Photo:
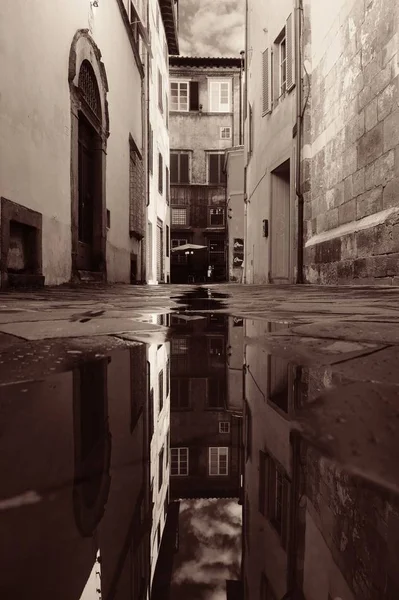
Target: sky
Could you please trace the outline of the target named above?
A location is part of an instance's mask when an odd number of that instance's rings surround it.
[[[179,550],[175,556],[171,590],[171,599],[176,600],[226,600],[226,579],[240,579],[241,543],[242,509],[236,500],[220,499],[198,499],[180,501],[179,528]]]
[[[245,35],[244,22],[245,0],[196,0],[179,0],[179,27],[180,55],[185,56],[200,56],[205,57],[214,56],[239,57],[240,50],[244,50],[244,39]]]

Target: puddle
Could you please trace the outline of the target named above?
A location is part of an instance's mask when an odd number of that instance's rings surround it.
[[[388,379],[383,368],[391,350],[367,343],[351,343],[300,337],[294,348],[289,323],[248,320],[215,312],[200,312],[196,302],[216,302],[224,298],[200,296],[192,298],[189,311],[142,317],[142,321],[162,325],[166,332],[131,347],[100,353],[56,373],[45,371],[36,381],[0,385],[0,465],[1,597],[82,600],[113,598],[135,600],[227,599],[388,600],[399,597],[397,566],[399,555],[399,445],[396,432],[399,425],[398,376],[393,368]]]
[[[177,303],[187,306],[187,310],[210,311],[223,308],[227,305],[222,300],[230,296],[227,294],[213,291],[211,287],[199,287],[192,290],[188,291],[180,295],[176,298],[174,298]]]

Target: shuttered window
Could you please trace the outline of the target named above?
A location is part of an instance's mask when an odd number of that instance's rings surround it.
[[[287,91],[291,90],[295,83],[295,59],[294,36],[293,17],[292,12],[287,19],[286,24],[286,87]]]
[[[158,103],[160,111],[163,112],[163,82],[162,75],[159,69],[158,70]]]
[[[226,175],[223,171],[224,165],[224,153],[209,153],[208,158],[208,183],[214,185],[224,185],[226,182]]]
[[[151,125],[149,125],[148,144],[148,158],[149,170],[152,175],[153,172],[153,131]]]
[[[199,109],[199,87],[198,82],[194,81],[192,81],[189,85],[189,110],[192,111],[198,111]]]
[[[159,152],[158,169],[159,169],[158,176],[159,177],[158,184],[159,193],[162,194],[163,192],[163,158],[161,154]]]
[[[270,112],[271,108],[270,95],[270,69],[269,52],[268,48],[263,52],[262,59],[262,88],[263,92],[262,105],[262,114],[264,115]]]
[[[172,151],[170,155],[170,184],[183,184],[190,183],[189,172],[189,152],[180,152]]]

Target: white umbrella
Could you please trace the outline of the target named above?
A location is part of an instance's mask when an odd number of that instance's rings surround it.
[[[207,248],[207,246],[192,244],[188,243],[190,244],[186,244],[179,246],[178,246],[172,249],[172,252],[177,252],[194,251],[203,249]]]

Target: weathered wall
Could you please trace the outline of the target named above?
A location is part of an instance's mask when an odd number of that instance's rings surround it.
[[[294,9],[294,0],[284,0],[266,3],[257,1],[249,2],[247,52],[247,100],[245,130],[245,141],[247,172],[246,192],[248,201],[247,208],[247,244],[246,283],[265,283],[269,282],[271,237],[263,237],[262,219],[270,219],[271,189],[271,171],[290,158],[292,163],[294,149],[293,128],[295,121],[295,109],[296,87],[279,101],[270,114],[262,115],[262,53],[267,47],[271,50],[277,37],[285,25],[287,17]],[[249,104],[252,108],[253,118],[253,153],[249,154]],[[293,278],[294,237],[290,234],[291,240],[291,274]],[[294,220],[294,203],[293,184],[292,189],[291,213],[290,220]],[[286,225],[293,231],[293,222]]]
[[[166,187],[168,183],[166,179],[166,168],[169,168],[169,135],[168,120],[166,112],[169,107],[169,80],[168,55],[165,51],[166,36],[162,18],[159,18],[159,31],[156,26],[157,21],[156,14],[159,9],[158,0],[149,0],[149,27],[151,34],[151,46],[152,56],[148,82],[149,88],[149,121],[153,134],[153,167],[149,177],[149,203],[147,211],[148,220],[152,225],[152,241],[151,250],[152,260],[149,260],[149,253],[147,249],[147,282],[153,284],[158,283],[157,274],[157,240],[156,236],[157,219],[163,222],[164,238],[164,282],[170,275],[170,257],[166,256],[166,226],[170,225],[170,212],[166,200]],[[159,109],[158,96],[158,68],[162,74],[163,88],[163,112]],[[158,183],[159,181],[158,156],[160,152],[163,159],[163,176],[164,182],[162,195],[159,191]]]
[[[342,0],[332,3],[325,0],[311,0],[310,21],[305,21],[311,32],[311,64],[307,64],[311,77],[311,131],[305,132],[305,154],[311,158],[310,187],[308,180],[305,192],[305,276],[309,283],[397,283],[399,274],[399,40],[398,20],[399,8],[396,0]]]
[[[111,214],[111,226],[107,233],[108,277],[109,281],[129,281],[131,241],[129,235],[129,132],[140,148],[142,144],[141,101],[141,80],[117,2],[101,3],[97,9],[91,9],[89,0],[76,0],[58,5],[55,13],[53,3],[46,0],[35,4],[34,11],[27,11],[24,2],[16,0],[11,4],[5,1],[0,8],[0,61],[2,65],[2,92],[0,114],[0,195],[41,213],[43,217],[43,271],[47,284],[57,284],[68,281],[71,276],[71,190],[70,175],[71,141],[70,137],[71,119],[70,91],[68,84],[68,59],[73,37],[78,29],[89,29],[94,40],[101,51],[109,86],[108,99],[110,134],[107,145],[106,202]],[[62,26],[54,26],[55,17]]]

